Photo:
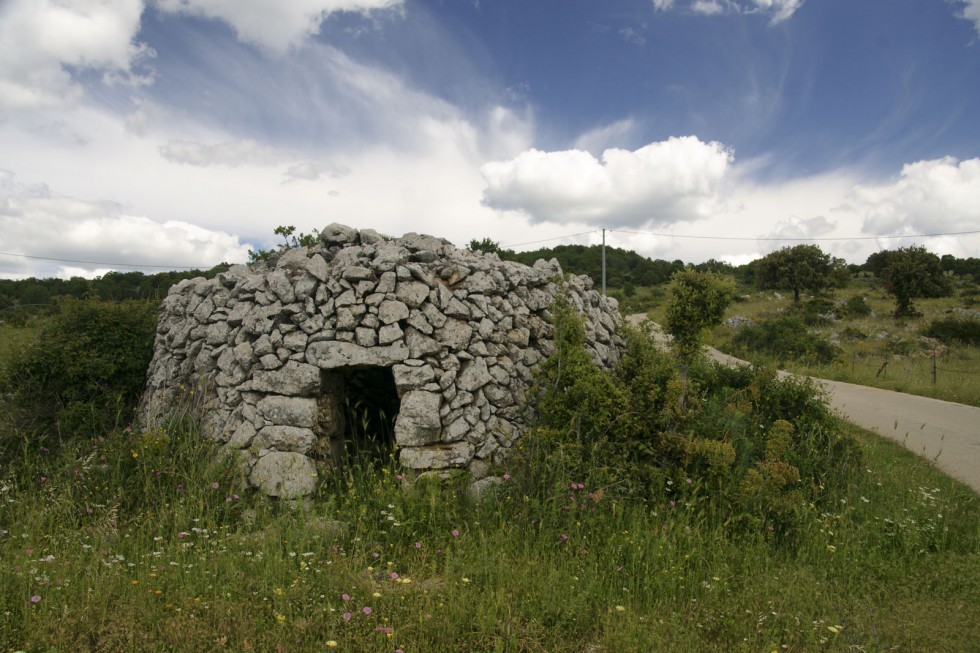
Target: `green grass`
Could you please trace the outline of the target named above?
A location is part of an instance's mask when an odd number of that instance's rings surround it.
[[[17,469],[5,468],[0,495],[0,650],[255,650],[323,650],[336,641],[338,651],[728,651],[969,651],[980,619],[980,541],[978,496],[890,442],[855,430],[866,454],[866,468],[832,509],[812,512],[798,539],[736,535],[683,502],[646,505],[589,487],[541,494],[516,477],[503,482],[497,493],[479,504],[468,499],[459,482],[406,485],[392,466],[355,468],[303,508],[277,504],[243,490],[236,466],[213,463],[195,432],[176,428],[168,437],[122,433],[59,452],[27,451]]]

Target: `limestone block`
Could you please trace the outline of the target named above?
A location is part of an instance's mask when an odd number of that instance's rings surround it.
[[[316,422],[316,400],[311,398],[271,395],[259,401],[257,407],[259,417],[274,425],[314,428]]]
[[[413,469],[443,469],[451,467],[467,465],[473,458],[475,449],[472,444],[464,441],[450,444],[442,444],[420,447],[406,447],[400,450],[399,462],[405,467]]]
[[[402,281],[397,284],[395,293],[397,299],[411,308],[418,308],[429,296],[429,288],[426,284],[416,281]]]
[[[316,437],[311,429],[274,425],[265,427],[258,431],[251,443],[251,448],[255,450],[270,449],[278,451],[287,451],[305,454],[310,452],[316,442]]]
[[[485,358],[479,357],[464,365],[457,379],[457,384],[459,388],[468,392],[474,392],[488,383],[492,380],[488,370],[487,364]]]
[[[363,347],[350,342],[328,341],[318,341],[308,345],[306,353],[306,361],[323,369],[331,369],[340,367],[361,366],[371,366],[388,367],[409,357],[409,350],[403,343],[397,342],[387,346]]]
[[[468,323],[455,319],[450,319],[440,328],[436,330],[435,337],[439,342],[456,350],[464,350],[468,346],[473,335],[473,329]]]
[[[374,347],[377,343],[377,333],[373,328],[363,327],[357,327],[355,330],[355,343],[362,347]]]
[[[400,396],[407,391],[418,389],[425,385],[435,378],[435,373],[432,367],[428,365],[417,366],[399,365],[393,365],[392,372],[396,388]]]
[[[400,301],[390,300],[386,300],[381,303],[378,310],[378,316],[380,321],[384,324],[391,324],[395,322],[409,318],[410,314],[409,307],[404,303]]]
[[[320,370],[315,366],[290,360],[285,366],[273,371],[256,370],[253,374],[251,385],[252,391],[266,392],[292,396],[312,396],[318,393],[320,388]]]
[[[403,338],[403,330],[396,324],[390,324],[380,327],[378,334],[378,342],[382,345],[388,345],[394,342],[399,341]]]
[[[439,394],[418,390],[406,392],[402,397],[400,407],[394,430],[397,443],[402,447],[414,447],[438,442],[441,435],[441,422],[439,416],[441,398]]]
[[[318,475],[314,463],[305,455],[293,452],[277,452],[273,451],[260,458],[250,472],[249,479],[250,483],[269,496],[285,499],[293,499],[303,497],[313,493],[317,487]]]

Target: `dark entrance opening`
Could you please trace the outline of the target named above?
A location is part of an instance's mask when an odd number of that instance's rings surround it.
[[[385,463],[395,448],[394,424],[401,406],[391,369],[384,367],[351,367],[322,371],[321,376],[322,393],[318,400],[319,447],[322,458],[329,458],[337,468],[356,462]]]

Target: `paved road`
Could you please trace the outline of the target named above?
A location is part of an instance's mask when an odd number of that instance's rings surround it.
[[[980,494],[980,408],[913,395],[830,380],[814,379],[826,388],[832,408],[850,422],[900,443],[913,452],[931,461],[945,473],[964,482]],[[730,364],[743,364],[740,360],[709,348],[710,354],[717,360]],[[666,343],[669,337],[660,332],[659,324],[653,326],[659,342]],[[631,315],[627,319],[634,324],[644,321],[645,315]]]

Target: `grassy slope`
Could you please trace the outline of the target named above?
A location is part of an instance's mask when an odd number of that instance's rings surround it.
[[[859,279],[848,288],[836,291],[830,299],[840,303],[853,296],[864,296],[874,312],[871,317],[851,318],[812,327],[815,332],[838,341],[844,353],[830,365],[809,365],[796,361],[779,361],[758,357],[753,362],[779,366],[784,369],[802,374],[931,397],[980,407],[980,347],[954,344],[940,351],[936,361],[936,383],[932,378],[933,363],[930,351],[921,342],[917,333],[934,319],[949,317],[951,308],[968,306],[962,297],[916,300],[915,304],[924,317],[898,321],[891,316],[894,306],[893,297]],[[789,310],[792,305],[792,295],[767,292],[749,295],[729,307],[725,317],[739,316],[762,320]],[[712,345],[723,351],[731,351],[732,328],[720,326],[707,338]],[[904,341],[906,348],[899,353],[888,352],[887,341],[896,339]],[[662,306],[655,306],[649,311],[652,320],[662,319]],[[848,339],[845,328],[864,335],[864,339]],[[886,359],[889,363],[878,373]]]
[[[121,650],[319,650],[335,640],[339,650],[366,651],[729,651],[970,650],[980,618],[979,497],[890,442],[857,432],[869,459],[841,505],[826,508],[793,542],[727,535],[721,527],[700,521],[682,505],[640,506],[587,497],[591,487],[550,497],[527,497],[512,479],[493,500],[474,505],[455,486],[403,490],[392,469],[353,475],[345,486],[327,491],[306,511],[274,506],[236,489],[233,471],[200,464],[205,454],[193,433],[172,441],[122,434],[100,443],[106,459],[38,453],[26,473],[7,477],[0,488],[0,614],[0,650]],[[340,520],[347,530],[337,535],[329,520]]]

